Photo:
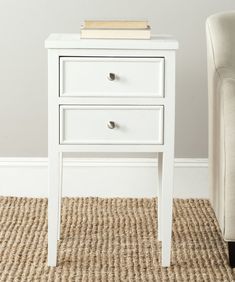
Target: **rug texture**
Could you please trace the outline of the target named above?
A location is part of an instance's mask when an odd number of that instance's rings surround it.
[[[50,269],[47,265],[47,199],[7,198],[1,197],[0,202],[0,281],[110,281],[201,281],[235,281],[235,273],[230,269],[227,259],[227,247],[221,236],[214,214],[207,200],[174,200],[174,211],[172,255],[172,266],[168,268],[162,268],[160,264],[160,256],[161,246],[157,239],[157,204],[155,199],[131,199],[67,198],[63,199],[62,218],[62,235],[59,243],[58,260],[58,267]]]

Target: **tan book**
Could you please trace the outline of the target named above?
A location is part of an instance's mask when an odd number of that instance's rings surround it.
[[[149,26],[147,29],[86,29],[84,28],[80,30],[80,32],[81,38],[92,39],[141,39],[150,39],[150,32],[151,30]]]
[[[85,20],[84,23],[84,28],[89,28],[93,29],[94,28],[119,29],[144,29],[148,27],[148,21],[139,21],[115,20],[108,21],[102,20]]]

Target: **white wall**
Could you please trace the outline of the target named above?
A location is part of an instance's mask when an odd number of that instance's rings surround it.
[[[80,23],[86,18],[143,18],[149,19],[154,33],[171,33],[180,41],[180,48],[177,59],[177,88],[176,111],[176,157],[195,157],[199,158],[207,156],[207,101],[206,78],[206,53],[204,23],[207,16],[213,13],[220,11],[235,9],[235,0],[180,0],[176,1],[168,0],[121,0],[117,1],[111,0],[95,0],[91,1],[71,0],[48,0],[32,1],[0,0],[0,91],[1,95],[0,110],[0,156],[25,156],[42,157],[47,155],[47,110],[46,51],[44,47],[44,39],[52,32],[79,32]]]

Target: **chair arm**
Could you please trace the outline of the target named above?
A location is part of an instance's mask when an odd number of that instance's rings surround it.
[[[227,68],[217,68],[216,70],[221,81],[228,79],[231,80],[235,80],[235,69]]]
[[[231,240],[235,240],[235,179],[235,72],[232,70],[226,69],[222,69],[218,71],[220,79],[220,83],[219,92],[221,100],[221,104],[222,114],[221,118],[222,124],[222,144],[224,159],[224,200],[224,239],[229,241]]]

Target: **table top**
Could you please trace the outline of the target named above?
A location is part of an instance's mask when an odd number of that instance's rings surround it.
[[[174,50],[178,49],[178,41],[174,39],[168,35],[152,35],[150,39],[81,39],[79,33],[54,33],[49,36],[45,41],[45,48],[50,49],[74,48],[81,49],[134,49],[139,50],[143,49],[162,50]]]

